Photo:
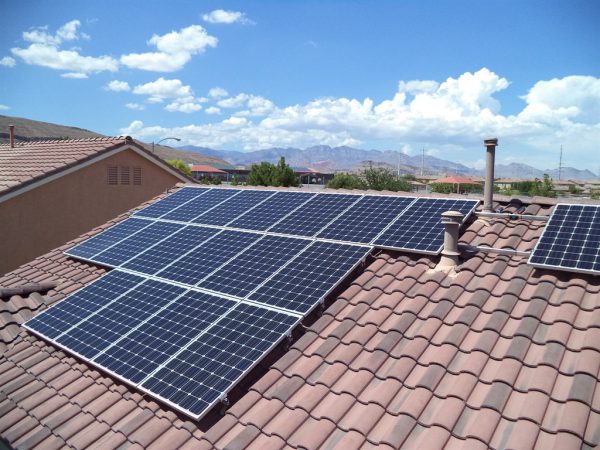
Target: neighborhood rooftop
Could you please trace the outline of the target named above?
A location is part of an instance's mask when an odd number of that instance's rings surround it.
[[[555,200],[538,198],[523,204],[496,197],[492,207],[514,215],[472,217],[459,235],[463,261],[451,273],[435,270],[439,257],[379,249],[359,276],[347,280],[341,292],[329,299],[322,316],[310,315],[305,332],[286,352],[279,348],[247,376],[231,398],[233,404],[220,419],[218,408],[200,421],[194,421],[18,327],[25,321],[104,274],[107,269],[66,256],[64,251],[127,217],[128,213],[0,278],[3,290],[0,335],[5,351],[0,363],[1,411],[0,433],[11,446],[32,448],[73,447],[115,448],[121,446],[201,448],[369,448],[443,448],[592,448],[600,443],[599,376],[600,280],[598,276],[535,268],[527,264],[527,258],[546,226],[544,219],[555,209]]]

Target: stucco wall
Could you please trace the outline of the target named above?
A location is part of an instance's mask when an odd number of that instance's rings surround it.
[[[151,198],[171,187],[181,180],[131,150],[125,150],[69,174],[0,203],[0,275],[10,271],[44,253],[55,248]],[[108,185],[108,166],[142,167],[142,185]]]

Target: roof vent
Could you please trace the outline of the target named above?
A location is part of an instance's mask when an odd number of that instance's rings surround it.
[[[487,212],[493,212],[493,194],[494,174],[495,154],[495,150],[498,143],[498,138],[488,138],[484,140],[484,144],[486,147],[486,174],[484,190],[484,205],[483,210]]]
[[[461,212],[455,211],[447,211],[443,213],[441,223],[445,225],[444,238],[444,247],[441,253],[440,261],[436,267],[436,270],[449,271],[453,269],[458,265],[460,253],[458,250],[458,239],[459,229],[464,216]]]
[[[14,129],[14,125],[9,125],[9,136],[10,148],[14,148],[15,140]]]

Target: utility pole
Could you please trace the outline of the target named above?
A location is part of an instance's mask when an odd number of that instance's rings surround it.
[[[398,151],[397,154],[397,178],[400,178],[400,151]]]
[[[424,162],[425,150],[423,146],[422,150],[421,167],[421,171],[420,175],[423,176],[424,174]]]
[[[562,171],[563,165],[562,161],[563,153],[563,147],[561,144],[560,151],[559,163],[558,172],[558,180],[561,180]]]

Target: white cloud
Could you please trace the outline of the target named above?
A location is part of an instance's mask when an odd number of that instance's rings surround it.
[[[113,72],[118,70],[118,61],[108,55],[96,57],[82,56],[76,49],[64,50],[58,49],[63,42],[89,37],[78,31],[81,24],[78,20],[73,20],[60,27],[54,35],[50,34],[47,27],[39,27],[23,33],[23,39],[31,44],[26,48],[15,47],[11,49],[12,54],[22,59],[26,64],[35,65],[70,72],[70,74],[63,75],[68,78],[84,78],[84,75],[104,71],[109,71]]]
[[[164,109],[170,112],[179,112],[190,113],[198,111],[202,109],[202,104],[208,100],[205,97],[195,98],[194,93],[189,85],[184,85],[179,79],[165,79],[162,76],[155,81],[133,87],[133,93],[135,94],[148,96],[147,102],[152,103],[160,103],[170,98],[171,102]]]
[[[228,96],[228,91],[220,87],[215,87],[210,89],[208,93],[209,97],[214,98],[220,98]]]
[[[128,91],[130,90],[130,87],[128,83],[124,81],[115,80],[111,80],[106,86],[105,89],[111,91],[119,92]]]
[[[64,78],[75,79],[84,79],[88,78],[88,75],[84,73],[78,72],[67,72],[60,75]]]
[[[213,106],[211,106],[205,109],[205,113],[211,115],[217,115],[221,113],[221,109],[217,107]]]
[[[120,61],[125,66],[142,70],[162,72],[172,72],[183,68],[193,55],[204,52],[207,47],[216,47],[218,42],[216,37],[209,35],[203,27],[199,25],[192,25],[177,31],[173,31],[161,36],[157,35],[153,35],[147,43],[157,48],[158,52],[137,53],[133,53],[121,56]]]
[[[475,166],[483,153],[482,140],[491,134],[500,138],[499,157],[518,156],[519,161],[546,167],[550,156],[554,161],[561,143],[567,148],[575,166],[578,161],[592,161],[596,158],[600,136],[600,78],[576,76],[536,83],[525,96],[526,106],[518,114],[501,114],[499,101],[494,97],[509,86],[509,81],[484,67],[475,73],[468,72],[441,82],[426,80],[400,81],[396,92],[378,104],[369,99],[337,98],[318,98],[306,103],[279,107],[263,97],[244,93],[219,100],[216,107],[238,109],[223,120],[205,124],[193,124],[172,128],[155,127],[137,123],[137,128],[129,133],[142,137],[173,134],[183,138],[190,144],[220,148],[235,147],[247,150],[279,146],[305,147],[320,144],[336,146],[347,145],[388,148],[391,141],[408,152],[425,147],[428,154],[448,159],[471,161]]]
[[[16,61],[14,58],[7,56],[5,57],[0,58],[0,65],[3,66],[11,68],[15,66],[16,65]]]
[[[238,11],[230,11],[221,9],[217,9],[203,15],[202,17],[204,21],[215,24],[230,24],[234,23],[249,24],[255,23],[246,17],[246,14]]]
[[[153,98],[161,98],[159,99],[188,97],[194,95],[191,87],[187,85],[183,85],[181,81],[177,79],[171,79],[169,80],[161,77],[154,81],[140,85],[135,86],[132,93],[140,95],[147,95]]]
[[[135,110],[139,110],[140,111],[145,109],[145,106],[141,104],[135,103],[128,103],[124,105],[129,109]]]
[[[192,100],[190,101],[175,101],[167,105],[164,109],[170,112],[174,112],[176,111],[186,113],[191,113],[196,112],[202,109],[202,106],[198,103]]]
[[[11,109],[10,107],[6,105],[0,104],[0,110],[7,110]]]

